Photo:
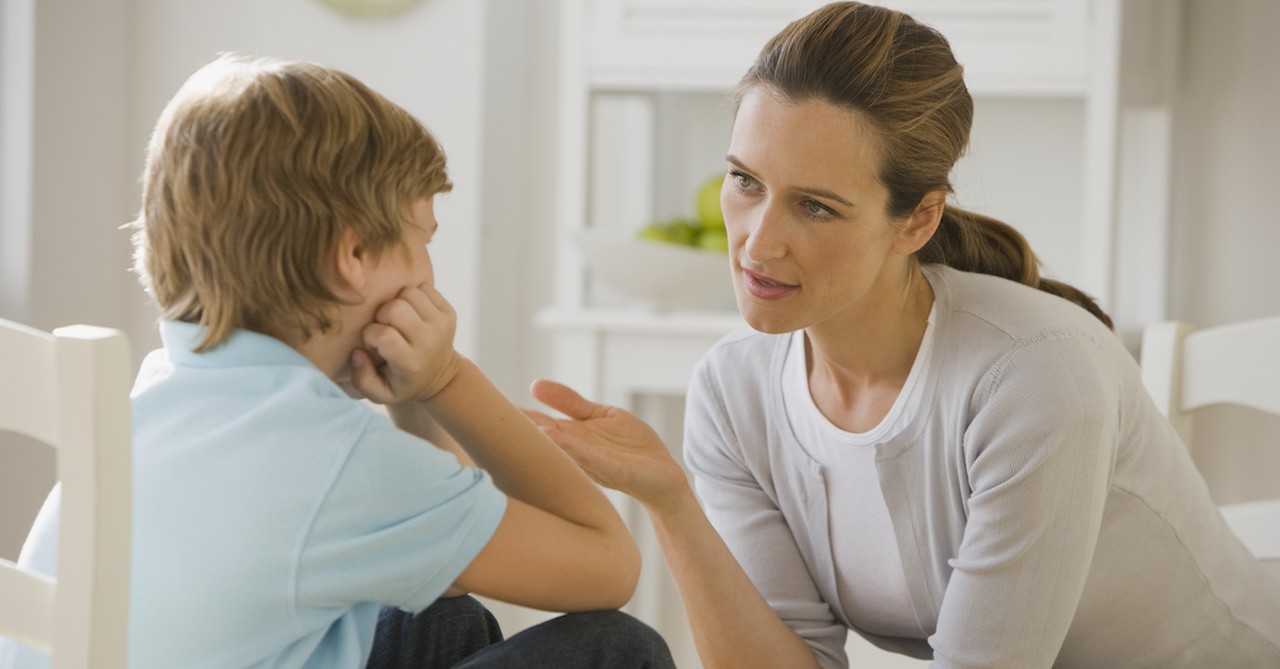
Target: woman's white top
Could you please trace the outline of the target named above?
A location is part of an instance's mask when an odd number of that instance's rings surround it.
[[[821,412],[810,393],[808,355],[804,331],[793,332],[782,374],[783,401],[792,430],[805,451],[830,472],[825,482],[828,502],[832,557],[845,616],[858,628],[877,635],[923,639],[927,636],[913,610],[901,558],[888,510],[875,469],[875,444],[898,436],[920,411],[924,385],[922,377],[926,374],[934,337],[933,323],[935,310],[931,309],[923,339],[907,378],[895,402],[879,424],[865,432],[848,432],[835,425]]]

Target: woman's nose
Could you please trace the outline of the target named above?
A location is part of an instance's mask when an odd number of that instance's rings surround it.
[[[769,203],[764,203],[749,214],[750,219],[748,237],[743,247],[748,260],[758,264],[762,264],[783,257],[786,252],[785,238],[782,219]]]

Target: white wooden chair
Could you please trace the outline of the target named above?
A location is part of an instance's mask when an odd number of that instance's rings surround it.
[[[0,559],[0,635],[51,654],[52,669],[122,669],[126,666],[131,502],[131,431],[129,394],[132,372],[126,336],[119,331],[84,325],[65,327],[49,333],[0,319],[0,430],[23,434],[55,448],[61,498],[56,579],[25,566]]]
[[[1280,416],[1280,316],[1199,329],[1185,322],[1168,321],[1149,325],[1144,332],[1141,353],[1142,381],[1189,448],[1192,444],[1192,412],[1211,405],[1236,405]],[[1225,505],[1220,507],[1229,525],[1251,551],[1261,559],[1280,561],[1280,498]]]

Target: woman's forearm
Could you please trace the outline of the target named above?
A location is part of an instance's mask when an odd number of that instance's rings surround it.
[[[699,506],[687,484],[658,503],[645,506],[680,593],[702,663],[707,669],[768,667],[815,668],[819,666],[813,652],[803,640],[779,618],[756,588]]]

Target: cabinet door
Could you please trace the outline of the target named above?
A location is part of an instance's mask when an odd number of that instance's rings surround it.
[[[731,88],[754,59],[762,45],[782,27],[825,3],[817,0],[589,0],[585,4],[589,85],[598,88],[680,88],[720,90]],[[1084,93],[1090,40],[1089,19],[1092,0],[883,0],[879,3],[908,13],[947,36],[966,71],[966,78],[975,94],[1024,94],[1076,95]]]

